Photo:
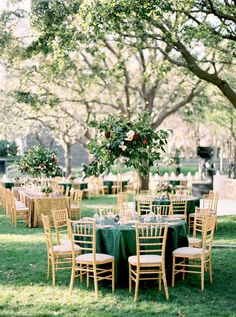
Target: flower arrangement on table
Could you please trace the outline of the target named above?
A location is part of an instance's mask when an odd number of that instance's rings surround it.
[[[140,115],[139,115],[137,119],[132,121],[122,116],[113,115],[99,122],[95,120],[90,123],[90,126],[96,128],[98,132],[96,136],[89,144],[89,149],[93,157],[92,161],[87,170],[87,175],[98,175],[106,171],[109,171],[112,165],[121,163],[128,167],[133,167],[143,175],[147,175],[149,172],[149,168],[155,164],[160,159],[160,155],[164,150],[164,148],[167,142],[168,133],[164,130],[154,131],[150,124],[149,114],[146,112]]]
[[[49,185],[45,185],[47,186],[42,186],[41,188],[41,192],[46,194],[47,195],[53,192],[53,188]]]
[[[31,175],[35,177],[37,177],[41,175],[45,175],[47,177],[60,176],[62,173],[60,166],[58,164],[58,160],[55,152],[43,146],[34,146],[31,148],[27,149],[21,158],[18,164],[19,165],[19,169],[20,171]]]
[[[157,193],[174,193],[175,189],[173,185],[168,183],[169,182],[166,182],[158,184],[157,189],[156,187]]]

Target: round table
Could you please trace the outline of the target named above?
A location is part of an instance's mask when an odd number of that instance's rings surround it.
[[[128,282],[128,257],[136,254],[136,244],[135,225],[127,224],[128,225],[123,225],[115,224],[117,225],[105,226],[97,226],[97,232],[96,236],[97,240],[97,253],[104,253],[112,255],[115,257],[116,271],[116,284],[119,286],[126,286]],[[166,246],[166,268],[167,280],[171,280],[172,264],[172,252],[177,248],[185,246],[188,246],[187,229],[186,222],[183,220],[173,220],[169,222],[167,239]]]

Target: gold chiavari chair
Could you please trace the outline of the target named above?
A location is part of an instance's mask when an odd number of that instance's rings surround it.
[[[120,212],[118,213],[122,213],[124,211],[128,210],[128,193],[127,191],[125,192],[121,192],[117,193],[117,205]]]
[[[17,226],[17,222],[19,221],[23,221],[27,224],[28,224],[29,218],[29,208],[27,207],[23,204],[19,202],[20,203],[17,203],[14,197],[14,195],[12,191],[9,191],[9,201],[7,198],[7,204],[9,204],[8,209],[9,207],[10,217],[12,223],[15,227]]]
[[[60,244],[71,243],[69,239],[68,228],[67,224],[68,216],[68,211],[65,207],[65,209],[56,210],[52,210],[52,214],[54,226],[57,242],[57,244]],[[67,238],[65,239],[60,237],[65,235]]]
[[[72,269],[71,276],[70,289],[69,293],[72,294],[73,284],[76,277],[80,276],[81,283],[83,275],[86,275],[87,287],[89,286],[89,279],[93,278],[94,282],[94,286],[96,298],[98,297],[98,282],[102,280],[112,280],[112,293],[115,289],[115,260],[113,256],[106,254],[96,253],[96,229],[95,222],[72,221],[68,220],[68,228],[69,234],[72,244]],[[76,243],[80,246],[82,254],[76,257],[74,246]],[[110,263],[111,267],[107,267]]]
[[[216,216],[216,231],[218,227],[217,216],[217,211],[218,207],[219,193],[216,191],[212,192],[214,193],[214,195],[212,207],[212,214]]]
[[[98,208],[98,212],[100,216],[106,216],[110,213],[115,215],[120,213],[120,210],[117,205],[105,205],[107,206],[103,205],[105,206],[99,206]]]
[[[217,215],[217,211],[218,199],[219,195],[218,192],[210,191],[209,194],[204,194],[202,197],[200,207],[203,209],[211,210],[211,213]],[[194,218],[195,214],[193,213],[191,213],[187,216],[189,217],[188,222],[188,228],[189,234],[194,223]],[[216,219],[216,227],[217,225],[217,217]]]
[[[113,181],[112,188],[111,186],[112,190],[112,194],[117,194],[120,190],[121,192],[121,182],[119,181]]]
[[[52,282],[54,287],[56,279],[55,275],[55,272],[61,270],[71,270],[72,266],[72,248],[71,244],[61,244],[53,245],[51,228],[50,224],[49,217],[46,215],[41,214],[42,221],[44,229],[44,233],[47,247],[48,263],[47,278],[51,277],[50,276],[50,271],[52,271]],[[76,245],[73,248],[74,253],[79,254],[80,254],[80,247]]]
[[[1,184],[0,187],[0,198],[2,207],[6,213],[6,209],[5,211],[6,208],[5,197],[5,189]]]
[[[97,185],[98,194],[102,194],[103,195],[108,194],[109,189],[108,186],[104,185],[103,183],[103,179],[101,178],[97,178],[96,187]]]
[[[136,224],[136,251],[137,255],[128,257],[129,267],[129,291],[131,294],[132,288],[132,282],[136,283],[135,284],[135,289],[134,302],[136,302],[138,297],[139,281],[142,280],[155,280],[159,281],[159,290],[161,290],[162,281],[163,281],[166,298],[168,301],[169,296],[166,278],[165,267],[165,255],[166,241],[168,228],[168,224]]]
[[[82,204],[83,191],[79,189],[74,189],[73,192],[73,194],[70,194],[69,201],[70,202],[69,207],[69,215],[70,219],[72,219],[76,220],[80,219],[81,204]]]
[[[164,216],[168,216],[172,215],[172,211],[171,206],[172,208],[171,204],[165,205],[154,205],[153,203],[152,208],[152,213],[153,211],[156,215],[160,214],[158,215]]]
[[[193,235],[192,237],[188,237],[189,246],[194,247],[201,247],[202,243],[203,234],[204,224],[207,218],[207,217],[211,215],[211,210],[209,209],[205,209],[197,207],[195,209],[194,223],[193,230]]]
[[[212,215],[208,217],[204,223],[202,243],[202,248],[190,247],[185,247],[179,248],[173,251],[173,258],[172,281],[172,288],[175,284],[175,275],[179,273],[183,273],[183,280],[186,273],[201,274],[201,290],[204,291],[204,281],[205,269],[208,269],[209,273],[210,281],[211,285],[213,281],[212,278],[212,246],[214,234],[216,215]],[[176,258],[180,259],[176,264]]]
[[[52,188],[54,193],[58,194],[59,195],[63,195],[64,193],[64,186],[57,183],[53,183]]]
[[[171,208],[172,216],[175,217],[183,219],[186,221],[187,219],[187,202],[186,197],[179,197],[175,196],[177,197],[172,197],[171,202]]]
[[[136,197],[137,207],[138,215],[141,216],[142,214],[146,214],[152,211],[152,207],[153,197],[150,195],[137,195]]]

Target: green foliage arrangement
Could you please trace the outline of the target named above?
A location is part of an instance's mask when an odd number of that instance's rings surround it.
[[[27,149],[19,162],[19,167],[20,171],[31,175],[36,177],[42,175],[42,174],[48,177],[58,176],[61,175],[61,169],[58,164],[58,160],[56,155],[55,152],[48,149],[43,146],[34,146],[34,147]]]
[[[18,148],[16,143],[15,142],[11,142],[3,140],[0,140],[0,155],[1,157],[12,156],[16,156],[17,154]]]
[[[99,122],[95,120],[90,123],[90,126],[95,128],[98,130],[98,134],[95,139],[91,140],[88,148],[93,156],[93,159],[88,168],[87,175],[97,175],[110,170],[111,166],[115,164],[121,164],[127,167],[133,167],[139,171],[141,175],[147,175],[151,166],[153,166],[160,157],[161,151],[162,153],[167,142],[168,133],[166,131],[162,130],[155,132],[150,125],[149,120],[149,114],[145,112],[143,114],[138,116],[137,120],[131,121],[126,118],[121,116],[113,115]]]
[[[48,186],[42,186],[41,188],[41,192],[47,194],[52,193],[53,192],[53,188],[51,186],[47,185]]]

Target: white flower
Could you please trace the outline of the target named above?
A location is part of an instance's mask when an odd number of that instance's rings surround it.
[[[127,146],[123,144],[125,143],[122,141],[119,146],[120,149],[121,147],[122,151],[125,151],[127,148]]]
[[[131,130],[130,131],[126,133],[126,139],[124,140],[131,141],[132,141],[135,134],[135,131]]]

